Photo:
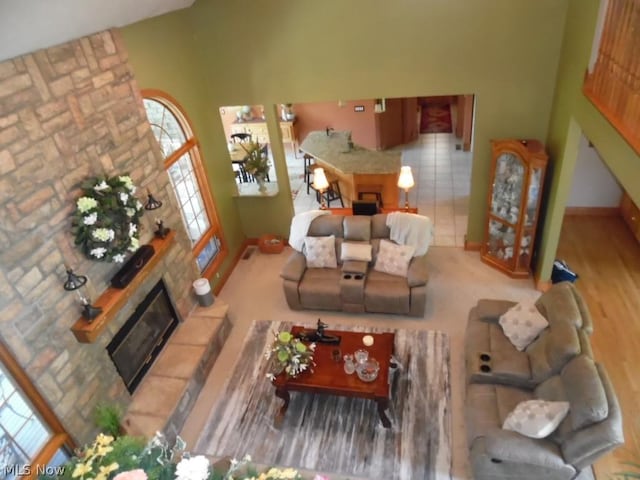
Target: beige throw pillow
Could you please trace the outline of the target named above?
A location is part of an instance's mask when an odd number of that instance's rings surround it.
[[[565,401],[548,401],[536,399],[520,402],[512,412],[506,418],[503,425],[503,429],[514,431],[531,438],[544,438],[550,435],[558,426],[567,415],[569,411],[570,403]]]
[[[347,261],[351,260],[368,262],[372,260],[372,244],[343,242],[341,246],[341,261]]]
[[[304,241],[305,255],[307,263],[307,267],[312,268],[337,268],[337,262],[335,250],[335,235],[324,237],[305,237]]]
[[[387,240],[382,239],[379,245],[379,249],[374,266],[374,270],[394,275],[406,277],[409,265],[416,247],[405,245],[399,245]]]
[[[542,330],[548,326],[548,322],[532,302],[521,302],[508,310],[500,317],[499,322],[505,334],[518,351],[522,351],[531,343],[535,340]]]

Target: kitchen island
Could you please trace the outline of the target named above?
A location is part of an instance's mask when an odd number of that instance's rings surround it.
[[[401,153],[395,151],[391,152],[370,150],[350,143],[350,132],[341,131],[314,131],[309,133],[300,146],[300,150],[314,157],[317,163],[324,168],[329,178],[333,177],[338,179],[345,206],[350,206],[352,200],[357,199],[359,191],[381,190],[384,207],[397,207],[399,196],[397,182],[401,164]]]

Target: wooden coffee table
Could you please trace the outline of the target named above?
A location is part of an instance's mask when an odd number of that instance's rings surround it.
[[[289,378],[283,373],[277,376],[273,382],[276,388],[275,395],[285,401],[276,415],[276,425],[280,425],[288,408],[290,397],[290,391],[294,391],[370,399],[374,400],[377,404],[379,416],[384,427],[390,429],[391,423],[385,412],[388,408],[390,391],[389,378],[389,370],[394,349],[395,333],[373,333],[326,330],[324,334],[340,336],[341,340],[340,345],[333,345],[317,343],[314,359],[316,365],[313,372],[307,371],[294,378]],[[343,356],[361,348],[369,351],[369,356],[375,358],[380,364],[379,376],[372,382],[365,382],[359,379],[355,372],[350,375],[345,373]],[[374,339],[374,344],[368,348],[363,345],[362,340],[363,335],[371,335]],[[302,331],[306,331],[310,329],[295,325],[290,332],[295,335]]]

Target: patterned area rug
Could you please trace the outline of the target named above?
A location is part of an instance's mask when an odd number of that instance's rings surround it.
[[[451,435],[449,338],[442,332],[396,330],[396,356],[401,365],[391,376],[391,403],[388,413],[393,426],[387,430],[381,425],[375,404],[369,400],[298,393],[291,393],[291,402],[280,430],[274,427],[274,416],[283,402],[274,395],[274,387],[265,379],[266,363],[264,353],[273,340],[272,332],[291,329],[292,323],[259,321],[253,323],[247,335],[237,364],[195,447],[195,451],[219,457],[227,455],[238,458],[247,453],[258,463],[289,466],[375,479],[451,479]],[[332,326],[336,330],[364,331],[364,328]],[[390,329],[370,329],[366,331],[382,332]]]
[[[424,104],[421,109],[421,114],[420,133],[452,133],[452,123],[450,105],[428,105]]]

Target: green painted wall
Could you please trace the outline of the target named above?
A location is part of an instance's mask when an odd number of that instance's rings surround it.
[[[591,51],[600,0],[570,0],[568,10],[554,102],[550,122],[549,135],[547,139],[548,150],[555,163],[542,239],[540,255],[537,262],[540,279],[549,278],[553,261],[557,248],[565,207],[571,188],[577,153],[577,143],[582,133],[591,141],[604,161],[624,188],[636,202],[640,204],[640,158],[583,94],[581,90]]]
[[[488,186],[489,140],[493,138],[523,137],[545,139],[553,94],[567,0],[485,0],[478,2],[355,0],[279,0],[267,2],[236,0],[232,2],[199,0],[191,9],[203,68],[208,80],[213,106],[246,104],[323,101],[342,99],[469,93],[477,95],[476,124],[468,238],[473,241],[482,240]],[[272,229],[273,222],[288,228],[284,207],[290,203],[288,189],[281,189],[282,195],[275,199],[244,199],[237,205],[248,235]],[[223,148],[222,133],[213,139]],[[284,158],[277,158],[276,163],[284,163]]]
[[[480,2],[385,0],[275,0],[271,2],[199,0],[190,9],[126,27],[124,33],[134,69],[143,86],[163,88],[183,102],[201,137],[214,193],[227,235],[233,247],[242,237],[237,227],[250,238],[267,232],[287,234],[293,210],[282,148],[275,140],[272,146],[281,192],[274,198],[231,198],[235,182],[227,164],[226,141],[217,113],[218,107],[228,105],[323,101],[346,99],[472,93],[476,95],[473,169],[469,211],[468,240],[482,241],[489,183],[490,152],[489,140],[503,138],[547,138],[568,0],[484,0]],[[266,109],[272,140],[278,137],[275,110]]]
[[[120,30],[122,34],[138,84],[142,88],[154,88],[166,92],[176,99],[186,112],[192,124],[195,133],[201,144],[201,150],[211,189],[230,252],[222,267],[223,272],[232,265],[231,261],[246,238],[232,196],[235,191],[233,173],[229,167],[229,155],[221,155],[212,139],[212,131],[220,128],[216,109],[210,108],[209,94],[202,71],[199,67],[200,60],[192,31],[190,15],[186,9],[177,12],[152,19]],[[218,280],[214,278],[212,282],[214,287]],[[168,190],[164,195],[174,194]]]

